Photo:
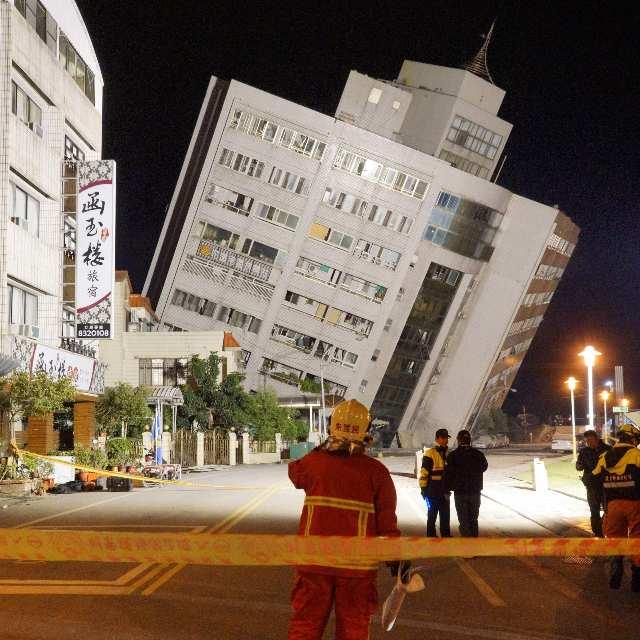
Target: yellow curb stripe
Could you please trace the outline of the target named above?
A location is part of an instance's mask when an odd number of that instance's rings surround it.
[[[456,563],[469,579],[481,595],[494,607],[505,607],[506,603],[476,571],[464,560],[460,558],[455,558]]]
[[[155,591],[172,578],[187,565],[181,564],[177,564],[172,568],[162,575],[141,592],[141,595],[148,596],[154,593]]]

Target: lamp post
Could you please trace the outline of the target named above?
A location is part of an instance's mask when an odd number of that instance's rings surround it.
[[[584,358],[585,364],[587,368],[588,380],[588,426],[590,429],[594,429],[594,412],[593,389],[593,369],[596,357],[602,354],[595,349],[594,347],[589,345],[585,347],[583,351],[578,355]]]
[[[607,403],[610,394],[608,390],[603,390],[600,395],[601,399],[603,400],[604,408],[604,419],[602,433],[602,437],[606,443],[608,436],[607,413]]]
[[[570,391],[571,403],[572,434],[572,445],[573,461],[575,462],[577,459],[576,430],[575,415],[575,408],[574,393],[577,383],[576,378],[572,376],[567,379],[565,383],[567,384]]]

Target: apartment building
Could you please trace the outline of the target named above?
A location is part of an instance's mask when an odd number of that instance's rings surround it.
[[[497,171],[512,125],[497,115],[505,93],[490,80],[485,47],[461,70],[405,60],[395,80],[378,80],[352,70],[333,118],[242,83],[211,78],[143,290],[150,297],[164,326],[189,331],[231,327],[240,340],[248,389],[271,387],[282,397],[317,389],[322,378],[327,395],[354,397],[372,407],[373,414],[398,429],[405,447],[430,442],[437,427],[456,429],[472,423],[480,410],[500,401],[528,349],[577,240],[578,228],[559,210],[514,194],[490,181]]]
[[[20,368],[30,371],[45,371],[54,376],[72,372],[78,389],[78,420],[76,436],[88,441],[92,402],[103,384],[104,367],[96,359],[95,347],[74,339],[75,307],[72,293],[77,183],[74,161],[100,159],[102,139],[102,104],[103,82],[98,61],[88,32],[75,1],[31,0],[1,0],[0,6],[0,346],[2,354]],[[54,449],[52,418],[38,421],[39,434],[31,433],[30,443],[43,449]]]

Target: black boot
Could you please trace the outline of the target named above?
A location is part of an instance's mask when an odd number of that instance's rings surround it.
[[[610,572],[609,587],[612,589],[618,589],[620,588],[624,571],[623,557],[613,557],[610,562]]]
[[[640,566],[632,565],[632,569],[631,590],[634,592],[640,592]]]

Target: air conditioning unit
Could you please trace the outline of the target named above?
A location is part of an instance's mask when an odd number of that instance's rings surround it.
[[[314,264],[307,264],[305,270],[307,274],[313,274],[317,272],[318,270],[318,266]]]
[[[39,124],[31,122],[29,125],[30,129],[38,136],[42,138],[43,136],[43,128]]]

